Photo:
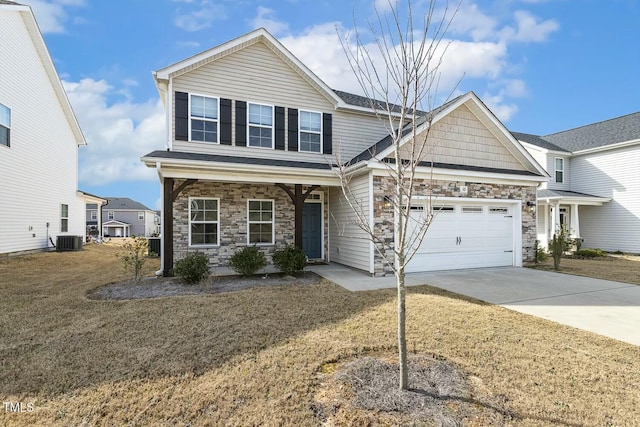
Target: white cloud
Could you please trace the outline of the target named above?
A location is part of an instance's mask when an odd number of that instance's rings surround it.
[[[203,0],[198,9],[186,13],[182,13],[175,17],[174,24],[178,27],[189,32],[196,32],[210,27],[215,20],[222,20],[227,18],[225,9],[223,5],[214,3],[208,0]],[[188,4],[192,2],[184,2]]]
[[[165,132],[165,118],[164,109],[160,100],[151,100],[141,103],[137,103],[127,100],[109,103],[107,98],[119,92],[103,80],[84,79],[79,82],[63,82],[65,88],[89,145],[80,148],[79,177],[81,185],[102,185],[117,181],[156,180],[155,172],[142,164],[138,158],[151,151],[164,148]]]
[[[390,12],[393,8],[397,9],[397,0],[374,0],[374,4],[375,10],[379,13],[385,13]]]
[[[22,0],[21,3],[31,6],[39,26],[42,33],[65,33],[65,24],[68,19],[68,14],[65,7],[72,6],[80,6],[84,5],[84,0]],[[74,22],[80,18],[75,17]]]
[[[538,22],[535,16],[526,11],[521,10],[513,13],[516,21],[516,28],[508,26],[501,30],[501,38],[508,41],[529,42],[541,42],[546,41],[549,35],[559,29],[559,24],[553,19]]]
[[[257,10],[257,16],[249,22],[253,29],[263,27],[275,36],[278,36],[287,33],[289,30],[289,26],[286,22],[277,20],[274,10],[261,6],[259,6]]]
[[[478,41],[490,39],[494,36],[496,27],[498,23],[496,19],[481,12],[476,3],[463,3],[454,18],[451,24],[451,31],[455,34],[469,34],[474,41]]]

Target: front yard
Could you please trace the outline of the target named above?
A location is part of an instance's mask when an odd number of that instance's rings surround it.
[[[0,424],[5,425],[322,425],[317,409],[333,364],[358,356],[393,356],[396,337],[395,290],[351,293],[325,280],[315,285],[264,287],[225,293],[123,301],[86,299],[87,293],[99,286],[124,277],[113,245],[90,245],[83,252],[42,254],[0,260],[0,398],[4,402],[33,403],[33,412],[12,413],[0,410]],[[407,335],[410,352],[449,360],[473,377],[479,387],[502,403],[513,419],[508,425],[620,426],[640,424],[640,352],[637,347],[423,286],[409,289]],[[382,419],[378,414],[336,409],[336,425],[348,423],[340,414],[349,414],[349,424],[376,425]],[[147,274],[158,268],[158,259],[147,261]]]

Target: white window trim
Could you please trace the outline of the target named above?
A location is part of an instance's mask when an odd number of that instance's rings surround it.
[[[266,246],[271,246],[275,245],[275,199],[248,199],[246,207],[247,219],[247,245]],[[264,221],[249,221],[249,211],[250,213],[249,205],[251,201],[267,202],[271,202],[272,206],[272,219],[270,222]],[[250,225],[259,223],[261,224],[272,223],[272,235],[270,243],[250,243]]]
[[[188,218],[188,246],[191,247],[201,248],[210,247],[220,247],[220,198],[204,197],[189,197]],[[218,210],[217,225],[217,243],[213,244],[191,244],[191,226],[192,222],[191,217],[191,203],[193,199],[198,200],[213,200],[217,201]],[[197,223],[211,223],[214,221],[197,221]]]
[[[188,106],[188,141],[190,142],[204,144],[220,144],[220,97],[208,95],[197,93],[189,93]],[[210,122],[215,122],[217,127],[217,131],[216,132],[217,138],[216,142],[200,141],[196,140],[192,140],[192,125],[191,106],[191,102],[192,96],[196,96],[213,99],[216,99],[217,105],[217,119],[199,118],[194,119],[199,120]]]
[[[145,218],[145,213],[142,211],[138,211],[138,220],[144,220]]]
[[[275,106],[271,104],[256,102],[247,102],[246,117],[247,128],[246,131],[246,147],[250,148],[265,149],[275,149]],[[249,120],[250,114],[250,105],[255,105],[267,107],[271,107],[271,111],[272,121],[271,126],[261,125],[255,124],[251,124]],[[252,126],[255,127],[265,128],[269,128],[272,130],[271,135],[271,147],[254,146],[250,145],[250,129]]]
[[[7,109],[9,113],[9,121],[8,126],[4,124],[0,124],[0,126],[5,127],[9,132],[9,136],[11,131],[11,115],[12,111],[9,107],[2,103],[0,103],[0,107],[1,106]],[[9,137],[9,141],[8,139],[7,144],[1,143],[0,142],[0,146],[7,147],[5,148],[10,148],[11,146],[11,137],[10,135]]]
[[[565,171],[565,159],[560,157],[555,157],[554,160],[554,182],[557,183],[562,184],[566,181],[564,179]],[[560,169],[557,168],[557,160],[561,160],[562,162],[562,168]],[[561,172],[562,174],[562,180],[560,181],[557,180],[557,172]]]
[[[91,220],[97,220],[97,210],[91,210],[90,212],[90,216]]]
[[[311,153],[318,154],[323,154],[323,116],[322,112],[309,110],[305,110],[299,109],[298,112],[298,151],[301,152]],[[308,131],[302,131],[300,125],[301,116],[300,112],[312,113],[320,115],[320,132]],[[301,134],[304,133],[318,133],[320,137],[320,144],[319,151],[315,151],[303,150],[301,148]]]
[[[60,233],[64,233],[69,231],[69,205],[61,202],[60,207]],[[67,229],[63,230],[62,224],[63,226],[63,220],[66,220]],[[66,216],[63,216],[63,206],[66,206]]]
[[[109,220],[113,220],[115,219],[115,215],[114,211],[108,211],[107,214],[107,219]]]

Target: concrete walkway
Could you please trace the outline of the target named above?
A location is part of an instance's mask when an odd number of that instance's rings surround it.
[[[493,268],[417,273],[407,275],[407,286],[426,284],[491,303],[513,310],[543,318],[636,345],[640,345],[640,286],[623,283],[524,268],[512,268]],[[373,278],[361,271],[334,264],[310,267],[309,269],[331,281],[353,291],[361,291],[395,287],[395,277]]]

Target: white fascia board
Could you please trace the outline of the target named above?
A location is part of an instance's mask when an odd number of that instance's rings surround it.
[[[599,152],[629,147],[629,146],[640,145],[640,139],[633,140],[612,144],[600,147],[592,148],[583,150],[575,151],[571,154],[576,155],[581,155]]]
[[[107,202],[107,200],[98,196],[92,195],[79,190],[78,189],[77,194],[77,195],[83,199],[85,203],[91,203],[102,204]]]
[[[546,197],[538,199],[538,203],[546,204],[550,204],[551,202],[563,204],[573,204],[595,206],[601,206],[605,203],[612,201],[610,198],[594,197],[582,197],[560,196],[555,196],[553,197]]]
[[[52,87],[71,130],[75,138],[76,146],[87,145],[85,137],[80,127],[64,88],[52,60],[41,32],[30,6],[22,6],[2,5],[3,8],[11,9],[19,11],[34,45]]]
[[[519,143],[525,147],[525,149],[531,149],[546,154],[552,154],[558,156],[571,157],[572,153],[567,151],[562,151],[547,149],[524,141],[518,140]]]
[[[149,167],[155,167],[161,177],[188,179],[199,179],[215,181],[246,182],[300,184],[334,186],[340,185],[339,179],[333,170],[315,170],[303,168],[288,168],[259,165],[247,165],[247,169],[239,170],[237,164],[197,161],[190,160],[158,159],[144,157],[140,159]]]
[[[416,178],[423,179],[463,181],[467,181],[471,180],[484,183],[507,184],[512,184],[516,183],[529,186],[536,186],[541,182],[546,181],[546,177],[521,175],[514,175],[505,173],[477,171],[469,171],[457,169],[453,169],[422,167],[416,167]],[[374,174],[379,175],[388,175],[389,167],[379,162],[370,162],[367,166],[374,170]]]

